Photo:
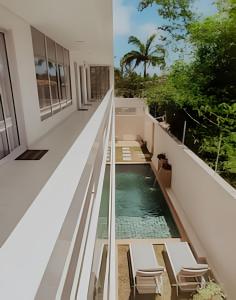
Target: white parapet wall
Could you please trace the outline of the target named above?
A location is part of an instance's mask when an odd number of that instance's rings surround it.
[[[158,122],[146,113],[145,122],[150,128],[150,122],[154,123],[154,147],[153,164],[157,168],[157,154],[161,153],[165,153],[172,167],[172,180],[171,187],[168,192],[180,217],[184,215],[185,219],[181,219],[187,233],[193,245],[200,256],[205,255],[213,271],[225,290],[229,299],[236,299],[236,287],[235,283],[236,273],[236,241],[234,231],[236,227],[236,191],[195,154],[181,143],[173,138],[166,130],[162,128]]]
[[[144,114],[146,107],[145,103],[143,99],[133,98],[116,98],[115,100],[116,114],[116,118],[115,122],[116,126],[116,140],[132,141],[137,139],[138,136],[141,136],[142,139],[144,139]]]

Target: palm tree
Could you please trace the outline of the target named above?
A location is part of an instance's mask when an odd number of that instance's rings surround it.
[[[134,36],[130,36],[128,42],[129,44],[133,44],[139,50],[133,50],[125,54],[121,60],[121,65],[130,68],[133,62],[134,64],[133,69],[140,65],[140,63],[143,63],[144,70],[143,74],[145,78],[147,75],[147,69],[150,65],[155,66],[159,65],[162,69],[165,65],[165,49],[160,45],[153,45],[153,43],[156,37],[156,34],[152,34],[147,40],[145,44],[141,42],[138,38]]]

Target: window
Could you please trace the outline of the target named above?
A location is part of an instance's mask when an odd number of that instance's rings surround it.
[[[69,51],[65,49],[36,29],[31,27],[33,46],[35,66],[39,100],[41,120],[43,120],[51,116],[72,103],[70,69]]]
[[[106,94],[110,87],[110,82],[109,78],[110,76],[109,67],[107,66],[91,66],[90,69],[90,73],[91,93],[91,99],[102,99]]]
[[[0,32],[0,159],[1,159],[9,154],[20,145],[16,114],[14,102],[10,75],[8,63],[8,59],[6,46],[4,33]]]

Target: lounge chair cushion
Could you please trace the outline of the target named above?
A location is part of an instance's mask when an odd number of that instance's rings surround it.
[[[198,263],[190,265],[184,266],[183,265],[182,269],[195,270],[197,270],[208,269],[208,265],[206,264],[196,264]]]
[[[162,270],[151,271],[147,271],[139,270],[136,272],[136,276],[145,277],[152,277],[159,276],[163,273],[164,269],[160,269]]]
[[[143,268],[136,271],[151,272],[157,272],[164,271],[165,268],[162,266],[158,266],[160,267],[148,268]]]
[[[208,270],[208,268],[192,269],[186,268],[182,268],[179,273],[178,276],[190,277],[194,277],[203,276]]]

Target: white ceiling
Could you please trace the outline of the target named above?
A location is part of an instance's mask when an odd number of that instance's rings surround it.
[[[108,48],[110,52],[112,48],[113,37],[112,20],[112,0],[30,0],[0,0],[0,3],[11,11],[20,16],[32,25],[66,47],[72,50],[101,48],[99,50]],[[75,41],[85,41],[82,43],[78,43]]]

